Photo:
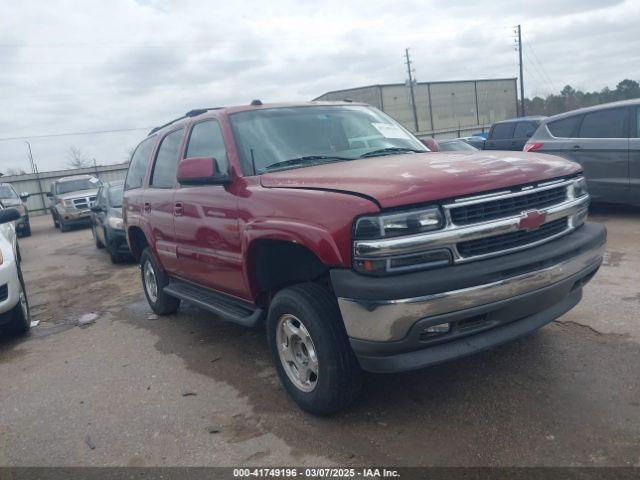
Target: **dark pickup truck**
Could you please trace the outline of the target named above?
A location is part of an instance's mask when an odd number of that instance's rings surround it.
[[[540,124],[546,117],[542,116],[530,116],[501,121],[493,124],[484,143],[483,150],[503,150],[522,151],[524,146]]]
[[[125,184],[123,219],[130,248],[141,265],[142,284],[152,310],[161,315],[174,313],[184,300],[215,313],[218,317],[249,327],[265,326],[278,374],[288,393],[300,407],[317,414],[329,414],[344,408],[358,396],[363,371],[391,373],[415,369],[467,355],[523,336],[559,317],[578,303],[584,286],[600,267],[607,232],[601,225],[586,223],[589,198],[579,165],[557,157],[519,152],[433,153],[390,117],[368,105],[342,102],[264,105],[256,100],[251,105],[194,111],[153,131],[134,151]]]

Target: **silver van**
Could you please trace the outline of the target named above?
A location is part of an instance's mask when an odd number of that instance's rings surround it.
[[[589,191],[594,201],[629,204],[640,206],[640,98],[585,108],[549,117],[543,121],[525,145],[524,151],[547,153],[558,155],[581,164],[587,180]]]

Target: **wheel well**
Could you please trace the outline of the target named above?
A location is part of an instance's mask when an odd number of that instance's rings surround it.
[[[144,233],[140,228],[136,227],[131,227],[128,232],[129,241],[131,250],[134,257],[138,262],[144,249],[149,245]]]
[[[257,240],[251,244],[248,258],[251,275],[251,287],[257,294],[259,303],[267,303],[273,294],[284,287],[306,281],[312,281],[322,283],[328,282],[328,275],[329,267],[320,261],[318,257],[310,250],[302,245],[287,241],[273,240]]]

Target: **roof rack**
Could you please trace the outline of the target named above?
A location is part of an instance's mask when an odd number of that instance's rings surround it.
[[[150,131],[148,135],[150,135],[172,124],[184,119],[193,117],[198,116],[208,111],[217,110],[224,107],[210,107],[208,108],[195,109],[188,112],[182,116],[160,126],[154,128]]]

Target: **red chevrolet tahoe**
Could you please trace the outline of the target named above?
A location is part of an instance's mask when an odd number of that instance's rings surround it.
[[[123,214],[129,244],[141,267],[142,284],[151,309],[159,315],[174,313],[183,299],[217,314],[220,318],[250,327],[264,325],[280,379],[297,405],[315,414],[330,414],[347,406],[359,393],[362,371],[395,372],[415,369],[467,355],[518,338],[556,319],[578,303],[584,287],[601,265],[606,229],[586,222],[589,198],[579,165],[554,156],[521,152],[433,153],[390,117],[370,106],[349,102],[264,105],[256,100],[250,105],[196,110],[153,131],[134,151],[126,180]]]

